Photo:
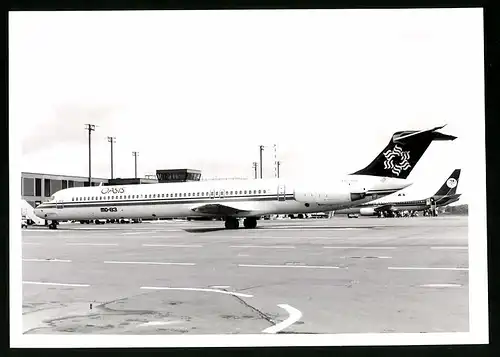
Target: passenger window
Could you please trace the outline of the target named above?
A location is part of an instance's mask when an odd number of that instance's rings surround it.
[[[263,190],[264,195],[266,192],[266,190]]]
[[[153,198],[156,198],[156,194],[153,194]]]
[[[244,194],[247,194],[247,190],[244,190]]]
[[[255,195],[257,192],[256,190],[253,191]]]
[[[239,192],[240,196],[243,192],[241,189]]]
[[[188,193],[188,196],[191,196],[191,193]]]
[[[261,190],[258,190],[258,193],[261,194]]]
[[[186,193],[184,193],[183,196],[186,197]]]

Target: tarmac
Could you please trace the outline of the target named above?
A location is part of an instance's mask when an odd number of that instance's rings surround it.
[[[56,231],[43,227],[31,227],[23,230],[23,332],[32,334],[182,334],[371,333],[438,332],[469,332],[468,271],[468,217],[443,217],[295,219],[259,221],[256,229],[225,230],[221,221],[160,221],[135,224],[60,224]]]

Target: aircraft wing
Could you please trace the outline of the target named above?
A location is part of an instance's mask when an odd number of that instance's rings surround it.
[[[385,204],[387,205],[383,205],[375,207],[374,206],[374,211],[376,212],[387,211],[392,209],[393,205],[389,204]]]
[[[249,212],[249,211],[226,205],[220,204],[205,204],[192,208],[192,211],[206,214],[221,215],[232,215],[240,213]]]

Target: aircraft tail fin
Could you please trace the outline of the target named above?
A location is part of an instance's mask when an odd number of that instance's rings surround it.
[[[455,140],[456,137],[435,131],[443,128],[445,125],[431,129],[418,131],[400,131],[393,134],[388,144],[384,149],[369,165],[350,175],[366,175],[406,179],[427,149],[432,141],[448,141]]]
[[[456,194],[456,192],[458,185],[461,169],[455,169],[445,182],[440,188],[434,195],[435,196],[451,196]]]

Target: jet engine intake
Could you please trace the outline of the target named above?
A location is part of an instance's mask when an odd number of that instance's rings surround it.
[[[376,214],[375,211],[375,209],[371,208],[364,207],[366,208],[360,208],[360,215],[363,216],[372,216]]]

